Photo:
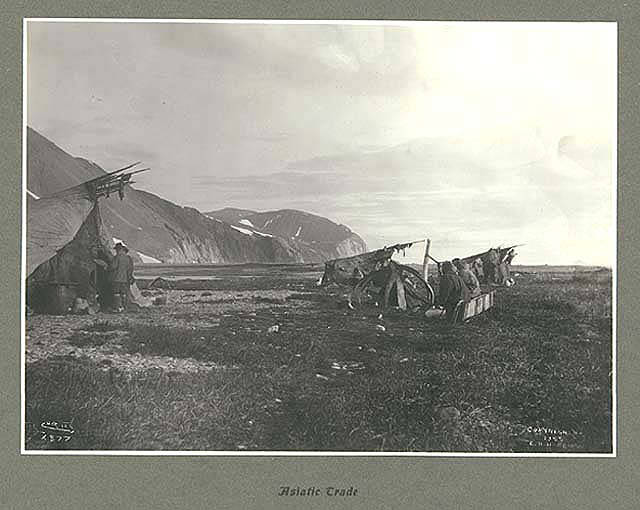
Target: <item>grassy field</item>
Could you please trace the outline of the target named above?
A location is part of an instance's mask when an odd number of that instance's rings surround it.
[[[390,311],[380,318],[378,308],[347,309],[341,288],[316,289],[319,268],[314,266],[225,269],[207,283],[207,290],[162,290],[168,304],[122,315],[67,317],[28,317],[26,387],[27,449],[256,450],[526,452],[611,452],[612,313],[610,271],[522,271],[515,287],[498,290],[496,308],[451,330],[438,320],[426,320],[421,312]],[[38,425],[44,421],[70,422],[74,432],[71,440],[61,443],[44,440]],[[194,277],[217,272],[213,267],[204,272],[181,274]]]

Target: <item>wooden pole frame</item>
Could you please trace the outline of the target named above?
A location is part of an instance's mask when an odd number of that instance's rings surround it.
[[[429,254],[431,241],[428,237],[426,240],[425,253],[423,261],[422,274],[424,281],[428,283],[428,263],[430,258]]]

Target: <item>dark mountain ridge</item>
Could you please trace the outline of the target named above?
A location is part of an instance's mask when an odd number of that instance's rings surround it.
[[[323,217],[302,211],[287,209],[259,212],[242,209],[226,208],[221,210],[205,213],[207,216],[231,223],[242,228],[276,236],[293,241],[316,253],[318,258],[325,259],[340,257],[363,252],[367,249],[365,242],[345,225],[341,225]]]
[[[182,207],[151,193],[128,186],[124,201],[115,196],[100,199],[102,219],[112,239],[122,240],[131,248],[139,262],[190,263],[277,263],[320,262],[351,248],[365,250],[366,245],[357,243],[327,242],[322,236],[315,242],[319,245],[315,248],[312,240],[299,240],[294,236],[284,236],[235,226],[219,218],[212,218],[191,207]],[[46,196],[104,174],[104,170],[94,163],[82,158],[72,156],[29,127],[27,133],[27,190],[37,197]],[[328,223],[336,225],[328,220],[313,215],[308,215]],[[329,234],[327,238],[335,239]]]

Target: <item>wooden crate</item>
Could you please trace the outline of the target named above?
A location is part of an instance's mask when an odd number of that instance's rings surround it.
[[[462,319],[463,321],[480,314],[494,306],[495,300],[495,291],[491,291],[471,299],[468,303],[465,304]]]

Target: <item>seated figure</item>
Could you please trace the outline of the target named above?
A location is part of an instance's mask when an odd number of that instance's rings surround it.
[[[439,291],[437,304],[443,307],[445,311],[445,318],[453,325],[456,321],[456,310],[460,302],[468,302],[470,297],[469,291],[464,282],[457,273],[452,263],[448,261],[441,263],[442,275],[440,279]]]
[[[479,296],[481,292],[480,285],[479,281],[474,272],[470,270],[468,262],[458,259],[454,259],[453,263],[457,270],[459,275],[466,286],[469,292],[471,298]]]

